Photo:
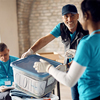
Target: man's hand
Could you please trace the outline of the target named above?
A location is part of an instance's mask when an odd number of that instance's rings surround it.
[[[13,86],[8,87],[6,86],[0,86],[0,92],[3,92],[10,89],[10,90],[16,88]]]
[[[33,67],[34,67],[36,71],[37,69],[37,72],[49,72],[49,69],[52,65],[46,61],[42,59],[40,59],[40,62],[35,62]]]
[[[0,92],[4,92],[5,91],[5,87],[7,86],[0,86]]]
[[[32,49],[29,49],[28,51],[23,54],[22,53],[21,59],[22,59],[28,56],[33,54],[34,53]]]
[[[70,58],[74,58],[76,51],[75,49],[68,49],[65,54],[65,56],[67,56],[68,60]]]

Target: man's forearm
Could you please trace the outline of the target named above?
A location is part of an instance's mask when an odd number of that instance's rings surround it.
[[[50,42],[55,38],[53,35],[50,34],[46,36],[41,38],[37,41],[35,42],[31,48],[34,52],[36,52],[42,48]]]

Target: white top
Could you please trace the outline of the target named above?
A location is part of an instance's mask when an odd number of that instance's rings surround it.
[[[79,78],[80,78],[84,71],[85,71],[86,67],[84,67],[78,64],[77,62],[73,61],[73,62],[70,67],[70,71],[69,69],[68,73],[60,71],[61,70],[58,70],[52,66],[50,67],[49,72],[56,80],[65,85],[70,87],[74,86],[77,82]],[[77,70],[76,71],[76,69],[77,69]]]

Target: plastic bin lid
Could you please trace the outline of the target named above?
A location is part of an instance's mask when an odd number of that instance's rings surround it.
[[[47,61],[55,67],[56,67],[60,64],[63,64],[56,61],[43,57],[42,57],[38,55],[31,55],[27,57],[23,59],[17,60],[11,63],[11,67],[13,67],[20,70],[32,75],[36,77],[41,78],[49,76],[49,74],[47,73],[38,73],[33,67],[34,63],[38,61],[39,63],[40,59],[43,59]]]

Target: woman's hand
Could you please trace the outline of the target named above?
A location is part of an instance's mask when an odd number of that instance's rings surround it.
[[[33,67],[34,67],[37,72],[49,72],[49,69],[52,65],[48,62],[42,59],[40,59],[40,62],[35,62]]]

